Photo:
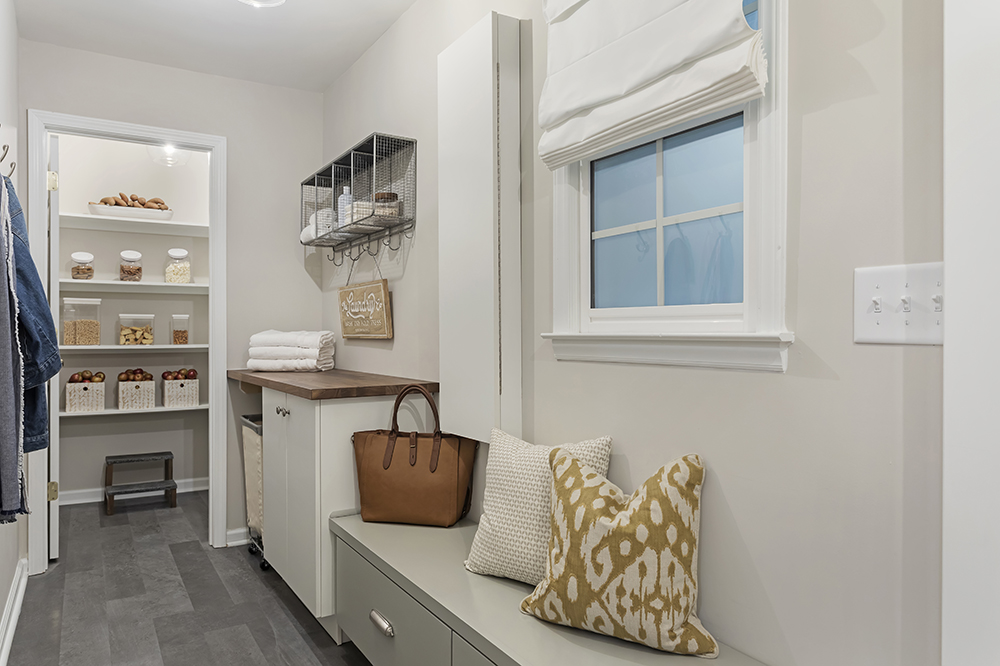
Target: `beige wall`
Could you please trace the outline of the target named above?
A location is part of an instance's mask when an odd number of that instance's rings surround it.
[[[551,176],[535,155],[539,132],[534,112],[543,81],[546,42],[540,2],[529,0],[419,0],[324,96],[324,159],[329,159],[375,129],[419,140],[417,233],[403,268],[393,266],[395,342],[338,343],[339,367],[431,378],[437,377],[437,272],[436,55],[491,9],[532,21],[522,32],[522,169],[525,433],[540,443],[552,444],[610,432],[616,439],[610,477],[629,491],[665,462],[691,450],[703,454],[710,471],[704,494],[701,612],[707,626],[723,640],[774,666],[843,664],[904,665],[936,664],[939,647],[941,378],[941,348],[858,346],[852,343],[852,285],[855,266],[941,260],[941,0],[863,0],[837,4],[799,3],[791,7],[788,262],[788,327],[797,334],[786,375],[661,367],[555,362],[550,345],[539,337],[551,328]],[[346,280],[346,270],[326,266],[324,324],[336,328],[335,289]],[[355,280],[376,274],[367,258],[357,265]]]
[[[17,93],[17,27],[13,4],[13,0],[0,0],[0,124],[4,128],[16,127],[18,120]],[[11,586],[19,558],[24,556],[26,547],[26,520],[21,519],[15,524],[0,526],[0,603],[5,603]]]
[[[37,109],[226,136],[228,153],[228,312],[228,367],[245,367],[248,336],[267,327],[314,328],[320,326],[320,289],[307,260],[295,239],[300,180],[314,169],[321,159],[322,101],[321,94],[246,82],[22,40],[20,44],[20,106],[22,119],[26,109]],[[259,399],[245,397],[237,390],[232,393],[228,411],[229,529],[245,526],[244,494],[237,428],[239,414],[253,410]],[[118,85],[127,81],[138,86]]]

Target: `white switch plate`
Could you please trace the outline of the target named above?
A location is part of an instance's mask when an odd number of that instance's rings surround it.
[[[943,262],[862,268],[855,269],[854,318],[854,342],[861,343],[943,345],[944,317],[947,304],[944,294]],[[881,303],[881,312],[876,312],[876,303]]]

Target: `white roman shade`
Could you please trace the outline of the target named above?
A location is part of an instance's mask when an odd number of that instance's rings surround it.
[[[545,0],[544,14],[548,25],[548,72],[539,103],[539,123],[544,131],[538,148],[542,160],[552,169],[592,156],[623,143],[706,114],[762,97],[767,80],[767,65],[761,34],[748,26],[739,0]]]

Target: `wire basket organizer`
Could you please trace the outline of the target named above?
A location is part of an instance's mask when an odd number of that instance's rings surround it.
[[[416,140],[375,133],[305,180],[301,192],[301,243],[308,246],[329,247],[340,251],[406,232],[413,228],[416,208]]]

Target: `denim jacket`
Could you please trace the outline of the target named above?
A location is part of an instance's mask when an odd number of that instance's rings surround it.
[[[18,329],[24,364],[24,449],[26,453],[46,448],[48,444],[48,412],[46,402],[45,382],[58,373],[63,365],[58,348],[58,336],[53,321],[49,304],[39,276],[30,253],[25,217],[12,183],[8,177],[3,178],[9,197],[9,207],[14,237],[14,252],[16,272],[16,289],[19,305]]]

